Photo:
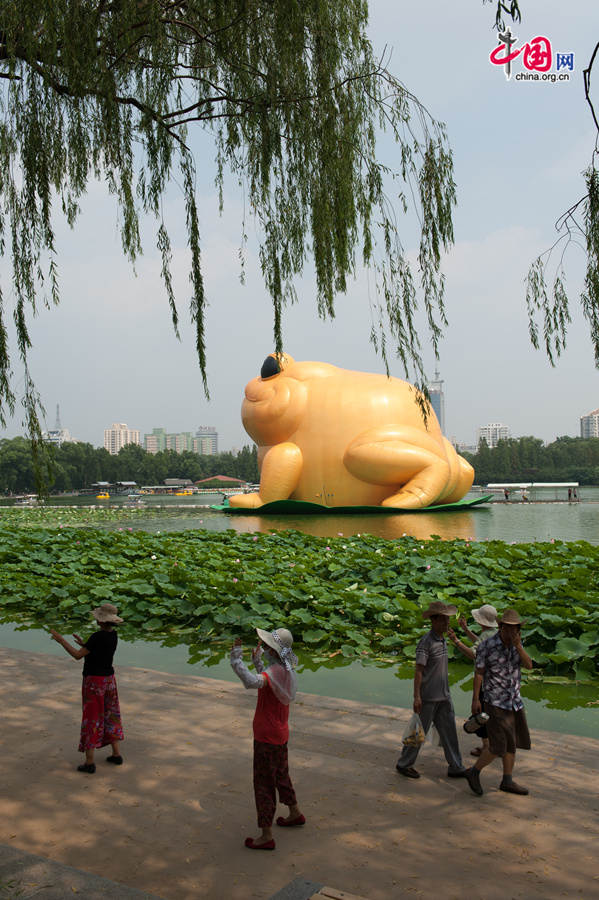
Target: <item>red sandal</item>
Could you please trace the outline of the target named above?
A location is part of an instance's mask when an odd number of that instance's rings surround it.
[[[250,849],[255,850],[274,850],[276,845],[274,839],[257,845],[252,837],[247,837],[245,840],[245,846]]]
[[[283,827],[290,827],[301,826],[305,824],[306,820],[303,814],[301,814],[292,820],[287,820],[283,817],[279,817],[275,820],[277,825]]]

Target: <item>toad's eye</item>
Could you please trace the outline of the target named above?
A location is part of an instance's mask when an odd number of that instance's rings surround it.
[[[268,378],[279,373],[281,370],[279,363],[273,356],[268,356],[265,360],[261,368],[260,374],[262,378]]]

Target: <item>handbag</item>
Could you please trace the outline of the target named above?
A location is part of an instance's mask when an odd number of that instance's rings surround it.
[[[489,715],[484,712],[480,712],[471,716],[463,725],[464,731],[470,734],[474,733],[481,727],[487,723],[489,719]]]

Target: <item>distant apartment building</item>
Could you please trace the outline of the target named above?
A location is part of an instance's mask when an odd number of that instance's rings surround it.
[[[435,379],[429,383],[428,388],[431,404],[434,411],[439,422],[440,427],[443,434],[445,433],[445,400],[443,388],[444,381],[440,379],[438,369],[435,372]]]
[[[218,434],[216,430],[213,426],[199,426],[196,432],[195,439],[197,450],[194,446],[195,452],[203,455],[214,455],[218,453]]]
[[[166,437],[167,439],[166,429],[162,428],[154,428],[151,434],[145,434],[144,439],[144,448],[149,453],[155,454],[166,449]]]
[[[208,436],[203,437],[194,437],[193,442],[193,451],[199,455],[214,455],[216,451],[213,450],[214,444],[212,438]]]
[[[104,430],[104,448],[112,455],[117,455],[121,448],[129,444],[140,444],[140,431],[136,429],[130,429],[126,423],[113,423],[111,427]]]
[[[580,434],[581,438],[599,438],[599,409],[595,409],[584,416],[580,416]]]
[[[177,453],[181,453],[187,451],[194,452],[193,441],[193,436],[191,432],[182,432],[180,433],[167,434],[166,439],[166,449],[171,450]]]
[[[144,435],[144,446],[147,452],[154,454],[165,450],[169,450],[179,453],[187,451],[202,455],[212,455],[218,453],[218,435],[214,427],[200,427],[194,437],[192,432],[169,433],[163,428],[154,428],[152,433]]]
[[[500,440],[506,440],[510,438],[511,434],[508,426],[500,423],[489,423],[488,425],[479,427],[477,431],[477,446],[484,438],[489,448],[494,448]]]

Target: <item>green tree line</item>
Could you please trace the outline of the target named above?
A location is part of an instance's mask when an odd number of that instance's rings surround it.
[[[577,481],[581,484],[599,484],[599,438],[586,439],[562,436],[546,446],[541,439],[530,436],[500,440],[495,448],[490,449],[483,439],[474,455],[466,452],[462,454],[475,468],[475,481],[480,484],[503,482],[550,481]]]
[[[162,484],[166,478],[188,478],[195,481],[217,474],[240,478],[255,484],[259,480],[256,446],[245,446],[236,457],[230,452],[201,456],[189,451],[178,454],[173,451],[164,451],[151,455],[140,446],[131,444],[122,448],[118,454],[112,455],[103,448],[96,448],[88,443],[69,443],[52,449],[52,457],[47,479],[49,490],[58,492],[85,488],[99,481],[134,481],[139,485]],[[36,484],[31,440],[23,437],[0,440],[0,492],[7,493],[35,492]]]
[[[103,448],[96,448],[88,443],[65,443],[59,448],[52,448],[52,463],[48,478],[50,491],[65,491],[85,488],[98,481],[134,481],[138,484],[160,484],[167,478],[190,478],[193,482],[217,474],[240,478],[256,484],[259,480],[256,446],[245,446],[236,457],[231,452],[202,456],[189,452],[164,451],[156,454],[147,453],[141,446],[127,445],[116,455],[111,455]],[[545,446],[542,440],[531,436],[501,440],[493,450],[483,440],[475,454],[462,453],[475,468],[475,481],[480,484],[507,481],[577,481],[582,484],[599,484],[599,439],[586,439],[564,436]],[[36,484],[30,439],[17,437],[12,439],[0,439],[0,493],[35,492]]]

